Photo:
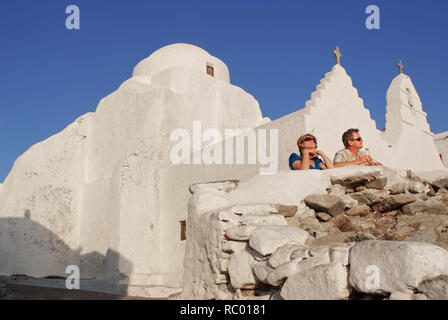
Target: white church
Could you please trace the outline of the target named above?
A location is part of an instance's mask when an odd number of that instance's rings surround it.
[[[84,114],[59,133],[31,147],[15,161],[13,168],[0,188],[0,276],[11,276],[30,284],[64,286],[67,265],[80,266],[81,289],[138,296],[165,297],[182,289],[185,242],[185,224],[190,185],[194,183],[234,179],[245,180],[259,173],[260,164],[173,164],[169,156],[173,144],[169,137],[175,129],[182,128],[193,134],[194,121],[201,121],[202,129],[213,128],[223,131],[227,129],[278,130],[278,171],[287,171],[289,154],[297,151],[296,140],[306,132],[318,137],[320,148],[331,158],[342,146],[341,135],[347,128],[359,128],[372,156],[387,167],[425,171],[446,170],[441,159],[448,165],[448,135],[434,136],[430,129],[420,98],[409,77],[401,71],[392,81],[386,95],[386,129],[378,130],[351,80],[339,60],[320,82],[303,108],[274,121],[263,118],[259,104],[253,96],[230,82],[229,70],[223,62],[197,46],[178,43],[161,48],[137,64],[131,77],[114,92],[101,100],[95,112]]]

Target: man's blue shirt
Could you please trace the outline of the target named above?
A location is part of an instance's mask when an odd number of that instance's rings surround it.
[[[295,161],[299,160],[302,161],[302,158],[298,155],[296,153],[292,153],[289,158],[289,165],[291,170],[295,170],[292,165]],[[321,170],[320,165],[323,161],[319,158],[317,157],[312,159],[314,162],[315,167],[313,167],[310,165],[309,169],[312,169]]]

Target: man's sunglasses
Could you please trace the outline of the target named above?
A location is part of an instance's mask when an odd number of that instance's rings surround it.
[[[351,139],[349,140],[354,140],[361,141],[362,139],[362,137],[359,137],[355,139]]]
[[[305,141],[315,141],[315,139],[311,137],[308,137],[303,140]]]

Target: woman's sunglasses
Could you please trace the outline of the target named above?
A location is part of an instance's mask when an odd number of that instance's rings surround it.
[[[308,137],[303,140],[305,141],[314,141],[315,143],[315,139],[311,137]]]

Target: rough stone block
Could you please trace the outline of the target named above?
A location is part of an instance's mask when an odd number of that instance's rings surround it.
[[[345,204],[339,197],[331,195],[325,194],[316,194],[307,196],[304,200],[307,205],[313,209],[317,211],[322,211],[327,213],[331,215],[331,216],[335,216],[343,212],[345,208]]]
[[[264,255],[272,254],[276,249],[288,243],[304,244],[308,237],[308,233],[302,229],[291,226],[263,226],[255,230],[251,235],[249,239],[249,243],[252,248],[261,254]]]
[[[356,200],[361,204],[364,204],[370,206],[380,202],[385,196],[383,193],[378,190],[372,189],[366,189],[366,190],[350,194],[350,198],[351,197]]]
[[[322,265],[307,269],[288,278],[282,288],[280,294],[283,299],[288,300],[332,300],[345,299],[349,296],[349,292],[347,288],[347,272],[346,267],[338,263],[332,263],[328,264]]]
[[[243,250],[244,251],[239,251],[232,254],[228,266],[228,271],[232,287],[239,289],[250,289],[255,288],[256,282],[255,278],[252,271],[252,265],[254,262],[254,258],[247,251]]]

